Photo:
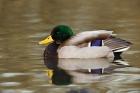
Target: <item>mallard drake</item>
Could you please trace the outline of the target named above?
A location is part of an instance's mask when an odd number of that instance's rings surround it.
[[[50,57],[67,58],[96,58],[109,57],[113,57],[113,52],[115,49],[124,48],[121,46],[127,46],[127,48],[130,44],[130,43],[125,41],[120,39],[120,42],[118,38],[112,37],[112,33],[113,31],[100,30],[94,31],[87,31],[76,34],[74,34],[72,30],[69,26],[63,25],[58,25],[52,30],[50,35],[46,38],[38,43],[41,44],[47,45],[46,49],[45,50],[44,54],[45,58],[46,56],[50,58]],[[115,48],[110,46],[112,46],[111,42],[112,43],[116,45],[113,46],[117,46]],[[101,41],[99,42],[97,44],[97,41]],[[120,43],[121,41],[121,45]]]

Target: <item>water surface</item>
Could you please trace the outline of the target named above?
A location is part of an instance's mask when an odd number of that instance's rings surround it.
[[[0,92],[3,93],[66,93],[140,93],[140,81],[139,83],[140,77],[140,56],[140,39],[139,35],[140,25],[140,0],[99,0],[38,0],[0,0]],[[76,62],[78,63],[71,65],[67,64],[62,64],[71,67],[61,68],[64,66],[58,65],[61,67],[60,71],[64,72],[67,76],[72,76],[70,81],[68,85],[54,85],[50,78],[47,76],[46,67],[44,64],[42,56],[45,47],[38,45],[38,41],[40,40],[50,33],[51,29],[58,24],[65,24],[71,26],[75,33],[80,32],[87,30],[95,30],[100,29],[113,30],[120,37],[127,40],[132,42],[134,44],[131,49],[123,54],[124,60],[132,67],[120,67],[120,65],[113,64],[108,61],[105,61],[104,64],[97,64],[96,61],[92,60],[95,66],[91,67],[91,60],[79,60],[84,64],[78,62],[78,60],[70,60],[70,62]],[[96,66],[103,66],[101,68],[107,68],[103,74],[95,73],[86,73],[89,71],[88,69],[95,69]],[[87,68],[81,68],[85,65],[85,62],[90,62],[86,64]],[[73,66],[79,70],[73,71]],[[65,62],[70,63],[66,59]],[[77,67],[77,64],[80,65]]]

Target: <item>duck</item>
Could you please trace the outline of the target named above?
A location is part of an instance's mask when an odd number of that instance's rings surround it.
[[[45,48],[44,55],[44,60],[48,58],[48,59],[53,58],[90,58],[99,58],[110,57],[114,57],[115,55],[119,55],[123,52],[129,49],[131,44],[131,43],[125,40],[118,38],[117,39],[114,35],[113,37],[113,31],[101,30],[90,31],[86,31],[75,34],[71,28],[69,26],[65,25],[59,25],[55,27],[54,27],[51,32],[50,35],[46,36],[48,37],[44,39],[39,42],[39,44],[48,46]]]

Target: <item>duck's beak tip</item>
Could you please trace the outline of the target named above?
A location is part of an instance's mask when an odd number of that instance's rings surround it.
[[[53,42],[53,40],[51,36],[48,36],[47,38],[43,40],[38,42],[39,45],[47,45],[52,42]]]

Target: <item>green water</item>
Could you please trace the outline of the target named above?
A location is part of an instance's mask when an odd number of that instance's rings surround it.
[[[140,42],[139,44],[140,38],[139,34],[140,26],[140,0],[0,0],[0,93],[139,93],[140,91],[140,61]],[[85,66],[92,69],[96,68],[96,66],[101,66],[106,68],[114,65],[106,61],[102,65],[102,62],[97,62],[93,60],[65,60],[66,63],[73,62],[78,64],[68,64],[61,62],[60,67],[68,70],[67,73],[71,76],[71,81],[69,85],[63,85],[63,86],[51,84],[51,79],[47,75],[46,71],[46,67],[44,64],[42,55],[45,47],[38,45],[38,42],[50,33],[51,29],[58,24],[65,24],[71,26],[74,31],[78,32],[101,29],[112,30],[120,37],[127,40],[132,42],[133,44],[130,50],[124,53],[123,57],[126,62],[133,67],[129,67],[112,69],[108,72],[102,75],[79,72],[72,70],[79,67],[80,69]],[[79,64],[78,62],[84,62]],[[87,62],[87,64],[84,63]]]

